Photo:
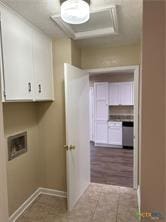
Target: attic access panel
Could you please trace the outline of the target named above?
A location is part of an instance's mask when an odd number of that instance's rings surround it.
[[[118,29],[117,12],[116,7],[117,6],[113,5],[112,6],[105,8],[103,8],[99,10],[91,11],[90,15],[90,19],[87,23],[77,25],[73,25],[66,23],[61,19],[60,15],[55,15],[51,17],[61,29],[65,32],[67,36],[75,40],[90,38],[104,36],[109,35],[118,34]]]

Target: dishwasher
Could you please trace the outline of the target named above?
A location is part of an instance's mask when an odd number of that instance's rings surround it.
[[[133,122],[128,121],[124,121],[122,124],[122,142],[123,148],[133,148],[134,140],[134,130],[133,126],[134,126]]]

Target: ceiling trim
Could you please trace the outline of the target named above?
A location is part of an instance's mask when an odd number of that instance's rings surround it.
[[[99,37],[110,35],[117,35],[118,33],[118,25],[117,12],[116,5],[110,5],[112,6],[102,8],[100,9],[91,11],[91,14],[99,12],[109,12],[111,18],[113,22],[113,26],[111,28],[111,26],[107,28],[102,28],[94,30],[81,32],[74,32],[74,31],[69,24],[65,23],[61,18],[59,14],[51,16],[51,19],[56,22],[56,23],[61,29],[68,37],[74,39],[72,40],[77,40],[90,38]]]
[[[130,65],[132,66],[127,66],[111,67],[104,68],[88,69],[83,69],[90,74],[102,74],[100,73],[105,74],[109,73],[122,72],[134,72],[135,70],[139,70],[139,65]]]
[[[91,1],[89,0],[82,0],[88,3],[90,6]],[[60,0],[60,4],[61,4],[66,1],[68,0]]]

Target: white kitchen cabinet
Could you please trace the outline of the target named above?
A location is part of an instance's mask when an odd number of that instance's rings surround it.
[[[95,83],[94,88],[94,97],[95,103],[94,101],[95,115],[95,119],[94,117],[95,125],[95,143],[108,143],[108,128],[107,124],[108,118],[108,83],[106,82],[98,82],[100,83]]]
[[[108,144],[112,145],[121,146],[122,146],[122,122],[109,122],[108,125]]]
[[[33,90],[34,85],[33,84],[33,67],[32,44],[32,28],[15,15],[10,13],[5,10],[1,16],[1,35],[2,41],[3,63],[3,71],[5,96],[5,100],[9,101],[18,100],[33,100],[34,91]]]
[[[54,97],[53,92],[53,71],[52,66],[53,68],[52,53],[52,41],[47,37],[43,34],[36,31],[33,31],[33,55],[34,69],[35,83],[34,81],[35,99],[36,101],[45,100],[53,100]]]
[[[120,83],[110,83],[109,88],[109,105],[134,105],[133,96],[134,92],[133,91],[133,82],[122,82]]]
[[[95,143],[102,144],[107,144],[108,142],[108,122],[106,121],[95,121]]]
[[[133,98],[133,83],[131,82],[123,82],[125,83],[120,83],[119,86],[119,90],[120,104],[123,105],[134,105]]]
[[[108,84],[107,82],[103,82],[101,83],[95,83],[94,90],[95,88],[95,96],[94,94],[95,98],[95,120],[108,120]]]
[[[109,86],[109,105],[119,105],[120,103],[120,94],[119,87],[120,89],[119,84],[120,83],[110,83]]]
[[[4,8],[1,12],[1,85],[3,101],[32,101],[49,100],[53,100],[53,83],[52,60],[52,41],[46,36],[39,31],[19,16]]]

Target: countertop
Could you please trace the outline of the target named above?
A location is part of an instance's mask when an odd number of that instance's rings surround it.
[[[108,122],[134,122],[134,120],[132,119],[109,119]]]
[[[109,118],[108,122],[112,121],[119,122],[134,122],[134,118],[133,115],[110,115]]]

